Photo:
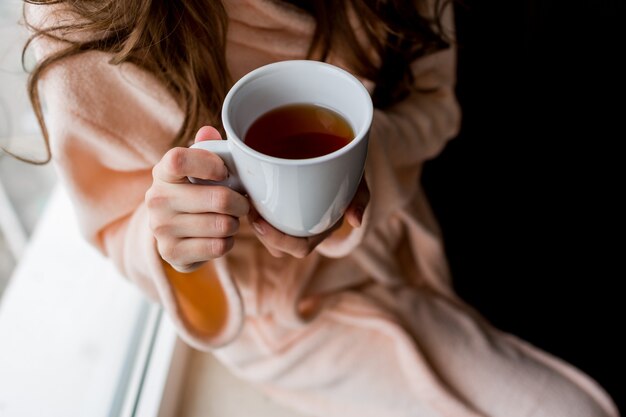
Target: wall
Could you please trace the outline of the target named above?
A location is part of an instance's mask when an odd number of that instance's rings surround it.
[[[623,211],[616,202],[623,191],[623,173],[619,143],[624,140],[622,78],[625,73],[616,60],[624,50],[623,39],[624,2],[577,2],[481,2],[468,0],[456,7],[459,43],[458,95],[464,112],[462,132],[437,159],[426,164],[423,182],[442,227],[457,291],[498,327],[515,334],[583,369],[609,391],[624,413],[623,353],[626,346],[616,338],[624,331],[624,301],[617,284],[624,279],[623,245],[611,243],[611,239],[623,240],[617,225]]]

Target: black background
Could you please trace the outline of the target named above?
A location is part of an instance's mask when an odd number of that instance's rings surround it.
[[[461,133],[438,158],[426,164],[423,182],[442,229],[457,292],[499,328],[512,333],[584,370],[609,392],[624,415],[626,395],[624,357],[626,346],[617,339],[624,335],[626,295],[617,289],[625,275],[623,208],[617,205],[624,192],[624,155],[618,151],[625,139],[624,68],[617,63],[621,55],[626,56],[624,2],[590,1],[576,3],[571,1],[482,2],[467,0],[456,7],[459,52],[457,93],[464,113]]]

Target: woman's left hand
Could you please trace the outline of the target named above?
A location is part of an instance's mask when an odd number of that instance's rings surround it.
[[[266,221],[251,207],[248,219],[254,230],[258,238],[272,255],[276,257],[281,257],[288,255],[298,258],[303,258],[310,254],[315,248],[341,226],[345,219],[352,227],[360,227],[362,222],[364,212],[369,202],[370,196],[369,189],[363,176],[358,189],[343,218],[338,221],[332,228],[318,235],[307,237],[296,237],[283,233],[272,226]]]

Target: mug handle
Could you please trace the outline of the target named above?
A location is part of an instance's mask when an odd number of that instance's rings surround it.
[[[199,142],[193,144],[190,148],[201,149],[215,153],[223,160],[228,170],[229,174],[228,179],[221,181],[214,181],[201,179],[192,177],[188,177],[189,181],[194,184],[211,185],[221,185],[232,189],[242,194],[245,194],[245,190],[240,180],[232,154],[228,146],[227,140],[208,140]]]

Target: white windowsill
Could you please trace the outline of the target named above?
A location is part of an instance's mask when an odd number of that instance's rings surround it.
[[[47,417],[119,416],[128,417],[167,417],[175,410],[176,390],[170,389],[175,379],[181,377],[187,349],[177,338],[170,322],[162,319],[159,307],[151,303],[117,273],[112,265],[83,240],[79,233],[69,201],[63,190],[57,186],[0,303],[0,417],[39,417],[44,409]]]
[[[234,376],[210,354],[192,350],[177,337],[174,326],[159,307],[147,301],[136,288],[117,273],[112,265],[83,240],[79,233],[69,201],[63,190],[57,186],[0,303],[0,417],[178,417],[241,416],[302,417],[299,413],[281,407],[259,392],[249,383]]]

